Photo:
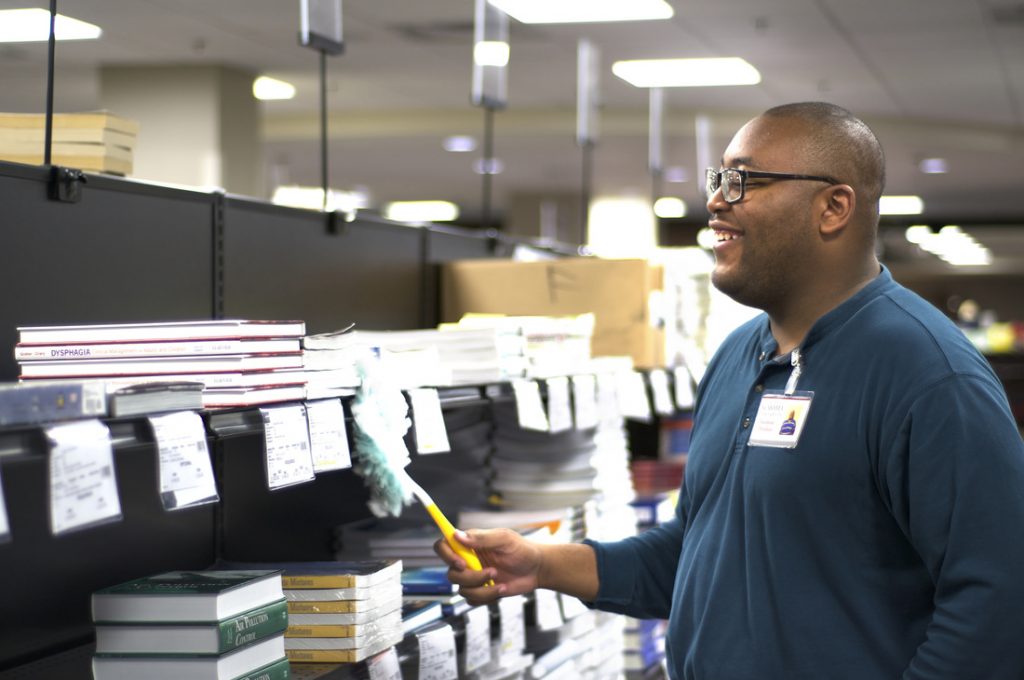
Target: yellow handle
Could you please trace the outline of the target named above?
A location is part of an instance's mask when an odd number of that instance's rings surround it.
[[[455,528],[436,505],[432,503],[424,506],[437,525],[449,545],[465,562],[468,568],[477,571],[482,571],[483,567],[481,562],[474,550],[463,545],[454,536]],[[493,585],[493,581],[488,581],[487,585]]]

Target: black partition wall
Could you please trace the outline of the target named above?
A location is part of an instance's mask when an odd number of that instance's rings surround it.
[[[0,243],[3,304],[0,310],[0,381],[17,379],[13,350],[19,325],[179,320],[222,317],[305,320],[310,333],[330,331],[352,323],[366,329],[407,329],[437,324],[439,265],[453,259],[505,256],[516,245],[505,237],[452,227],[416,227],[388,222],[370,214],[332,224],[319,212],[285,208],[250,199],[90,175],[77,202],[50,200],[47,169],[0,162]],[[258,413],[204,415],[221,498],[217,505],[165,513],[157,492],[157,453],[145,420],[111,421],[122,520],[63,536],[50,536],[48,517],[48,454],[40,428],[0,430],[0,472],[13,539],[0,547],[0,680],[16,678],[75,680],[88,678],[92,632],[88,597],[97,588],[164,570],[203,568],[218,559],[326,559],[333,550],[332,530],[338,523],[366,516],[365,489],[351,471],[329,473],[308,484],[274,492],[267,491],[262,462],[263,439]]]

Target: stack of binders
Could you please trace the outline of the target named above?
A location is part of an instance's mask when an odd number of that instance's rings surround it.
[[[67,166],[91,172],[99,172],[123,176],[132,174],[134,150],[139,129],[139,123],[104,111],[55,113],[52,119],[51,164]],[[0,159],[27,164],[43,164],[45,149],[45,115],[36,113],[0,113]]]
[[[280,572],[273,570],[212,570],[208,571],[174,571],[142,578],[99,590],[92,596],[92,610],[96,633],[96,652],[92,663],[94,680],[180,680],[285,680],[290,677],[290,666],[285,654],[284,633],[288,622],[287,605],[282,592]]]
[[[203,384],[202,403],[204,408],[239,407],[306,398],[306,380],[300,345],[306,327],[303,321],[195,320],[146,323],[18,327],[19,338],[15,351],[23,381],[85,379],[102,381],[109,391],[145,383],[196,382]]]

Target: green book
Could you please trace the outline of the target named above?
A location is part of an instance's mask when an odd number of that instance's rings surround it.
[[[284,661],[286,656],[283,643],[283,634],[279,633],[219,655],[123,655],[97,654],[92,657],[93,680],[277,680],[290,677],[290,667],[285,667]]]
[[[282,599],[218,622],[184,623],[152,623],[96,624],[96,654],[164,654],[217,655],[265,638],[285,630],[288,624],[287,600]]]
[[[280,570],[210,570],[206,571],[173,571],[146,577],[102,589],[92,594],[92,607],[93,621],[97,623],[188,623],[221,621],[284,598]]]
[[[267,666],[263,667],[234,680],[288,680],[293,677],[290,662],[286,657]]]

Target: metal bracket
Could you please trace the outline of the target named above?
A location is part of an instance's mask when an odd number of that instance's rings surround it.
[[[87,183],[87,177],[81,170],[59,166],[51,166],[48,187],[48,199],[61,202],[76,203],[80,201],[82,196],[82,185]]]

